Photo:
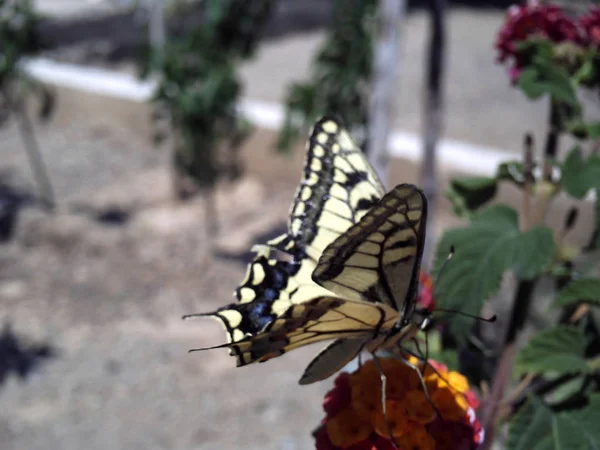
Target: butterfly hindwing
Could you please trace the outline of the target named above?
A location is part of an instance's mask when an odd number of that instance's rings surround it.
[[[314,359],[308,365],[298,383],[304,385],[323,380],[334,374],[355,358],[363,350],[368,337],[360,338],[341,338],[337,339],[320,351]]]
[[[400,312],[403,322],[411,317],[418,281],[418,276],[425,238],[425,224],[427,212],[426,200],[422,192],[411,184],[400,184],[390,191],[355,225],[329,245],[324,251],[312,276],[314,281],[329,290],[345,298],[374,302],[383,302]]]
[[[367,340],[375,334],[382,333],[391,329],[397,321],[397,312],[385,305],[361,302],[332,297],[319,297],[306,302],[292,306],[280,317],[271,322],[257,335],[247,337],[238,341],[211,348],[229,348],[232,354],[237,355],[237,365],[241,366],[256,362],[262,362],[281,355],[293,349],[313,343],[340,338],[346,338]]]

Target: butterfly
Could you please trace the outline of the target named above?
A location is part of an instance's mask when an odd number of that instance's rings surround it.
[[[424,246],[427,202],[421,190],[410,184],[398,185],[386,194],[374,170],[337,119],[326,117],[317,122],[308,141],[304,175],[291,206],[287,233],[254,249],[257,255],[249,265],[245,279],[235,292],[238,302],[223,307],[213,312],[189,315],[183,318],[206,316],[219,319],[228,334],[228,343],[202,349],[228,348],[239,366],[266,361],[296,348],[316,342],[333,340],[308,366],[300,380],[300,384],[309,384],[331,376],[364,350],[371,352],[394,347],[417,332],[420,314],[415,314],[419,270]]]

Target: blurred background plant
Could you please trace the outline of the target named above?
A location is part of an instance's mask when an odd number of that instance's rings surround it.
[[[486,435],[485,448],[491,448],[498,433],[496,426],[511,422],[506,447],[510,449],[530,448],[542,438],[541,448],[559,448],[567,441],[569,448],[594,448],[600,443],[597,427],[590,424],[600,416],[600,315],[600,160],[597,143],[600,136],[600,123],[586,119],[581,98],[592,93],[597,97],[600,85],[598,33],[600,29],[600,9],[592,8],[576,16],[569,16],[557,5],[536,4],[509,8],[506,20],[499,32],[496,46],[500,62],[509,62],[509,80],[531,100],[546,99],[548,103],[548,127],[542,152],[536,154],[532,135],[525,136],[522,160],[507,161],[499,166],[495,176],[453,179],[447,194],[458,217],[468,221],[468,226],[446,230],[439,242],[435,267],[438,274],[453,245],[457,251],[434,287],[438,307],[478,314],[490,298],[498,294],[506,273],[511,271],[515,282],[513,300],[494,332],[483,331],[481,321],[471,328],[471,319],[460,315],[448,316],[441,327],[435,347],[485,392],[480,412]],[[575,244],[564,238],[575,227],[584,198],[594,198],[595,219],[587,241]],[[500,188],[508,184],[520,190],[521,208],[502,204],[491,204]],[[550,211],[558,197],[571,198],[571,207],[563,212],[565,218],[558,227],[549,225]],[[574,138],[574,144],[566,155],[558,154],[559,142],[566,136]]]
[[[377,0],[335,0],[333,8],[333,21],[327,37],[314,58],[311,80],[301,83],[293,83],[289,88],[286,99],[286,114],[283,126],[279,133],[278,147],[283,150],[289,150],[294,142],[305,134],[306,130],[323,115],[332,114],[341,117],[348,128],[353,132],[364,151],[368,153],[367,135],[369,106],[373,66],[373,49],[376,26]]]
[[[141,77],[146,78],[152,75],[158,75],[159,84],[153,99],[157,107],[156,118],[161,119],[168,113],[173,130],[173,161],[176,174],[176,193],[181,198],[188,196],[190,187],[179,183],[182,175],[189,178],[199,187],[214,186],[218,176],[224,173],[231,177],[237,177],[242,170],[235,155],[249,132],[249,124],[237,113],[237,104],[242,94],[242,86],[237,73],[239,63],[253,56],[264,25],[274,4],[274,0],[208,0],[203,3],[203,22],[192,29],[166,37],[166,43],[147,48],[141,69]],[[185,2],[174,2],[169,10],[170,14],[185,14]],[[218,152],[224,146],[230,157],[228,164],[219,164]],[[159,128],[156,135],[157,140],[164,138],[165,129]]]
[[[34,129],[29,116],[27,108],[28,99],[35,96],[40,102],[38,118],[45,120],[49,118],[54,108],[54,98],[49,89],[24,72],[21,64],[26,56],[35,54],[41,50],[41,43],[39,39],[37,27],[39,19],[33,8],[32,0],[0,0],[0,127],[7,124],[12,116],[17,122],[23,143],[40,193],[41,200],[48,208],[53,208],[55,203],[52,186],[35,135]]]
[[[165,42],[149,46],[141,67],[142,79],[156,74],[159,80],[157,89],[152,100],[157,108],[155,114],[157,129],[155,140],[159,143],[168,132],[164,126],[171,128],[174,193],[180,199],[188,198],[200,188],[210,188],[204,190],[207,233],[212,243],[218,231],[217,213],[211,190],[221,176],[237,178],[242,170],[238,156],[239,149],[250,133],[250,125],[239,113],[237,108],[243,88],[238,75],[238,67],[241,61],[251,58],[255,51],[261,32],[274,4],[274,0],[208,0],[203,2],[202,23],[185,32],[166,37]],[[170,13],[183,14],[187,6],[184,2],[174,2]]]

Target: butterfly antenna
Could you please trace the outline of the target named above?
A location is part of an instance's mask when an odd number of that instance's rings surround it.
[[[490,317],[484,317],[471,314],[456,310],[448,309],[443,309],[437,308],[436,307],[435,312],[440,312],[457,314],[462,316],[471,318],[480,321],[484,322],[491,323],[495,322],[497,320],[497,316],[495,314]]]
[[[455,310],[435,308],[435,312],[442,312],[458,314],[467,317],[475,319],[481,321],[491,323],[496,321],[497,317],[496,314],[488,318],[483,317],[474,315],[460,311]],[[455,247],[451,244],[449,253],[440,270],[438,273],[434,286],[437,286],[441,277],[445,270],[448,264],[454,255],[455,251]]]
[[[451,244],[450,249],[450,250],[447,257],[439,271],[437,276],[435,282],[434,286],[438,286],[437,285],[448,264],[454,255],[455,251],[455,247]]]

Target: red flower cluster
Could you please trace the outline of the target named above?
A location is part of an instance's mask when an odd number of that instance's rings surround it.
[[[543,39],[555,44],[570,43],[581,49],[589,48],[600,49],[600,8],[591,8],[587,14],[579,18],[570,18],[559,6],[535,3],[521,6],[514,5],[508,10],[507,19],[500,29],[495,46],[499,53],[498,58],[501,63],[511,58],[513,62],[509,70],[511,79],[514,83],[520,74],[521,70],[531,62],[531,55],[518,49],[518,44],[531,39]]]
[[[396,450],[395,444],[390,437],[389,427],[401,449],[437,450],[474,450],[483,440],[483,431],[475,416],[474,410],[478,405],[475,394],[471,391],[465,378],[457,372],[449,372],[445,366],[430,361],[437,373],[429,367],[423,373],[430,400],[426,396],[415,371],[396,359],[381,359],[382,366],[387,378],[386,395],[386,416],[384,417],[381,401],[380,372],[372,359],[352,374],[342,373],[336,378],[334,388],[326,396],[323,404],[326,416],[315,433],[317,450]],[[441,416],[436,413],[430,402],[435,405]]]
[[[583,32],[582,43],[584,46],[592,48],[596,50],[600,50],[600,7],[595,7],[590,9],[588,13],[580,18],[580,22]]]
[[[419,275],[419,292],[417,300],[417,303],[419,307],[432,311],[435,310],[436,304],[434,296],[434,290],[433,281],[430,275],[422,271]]]

